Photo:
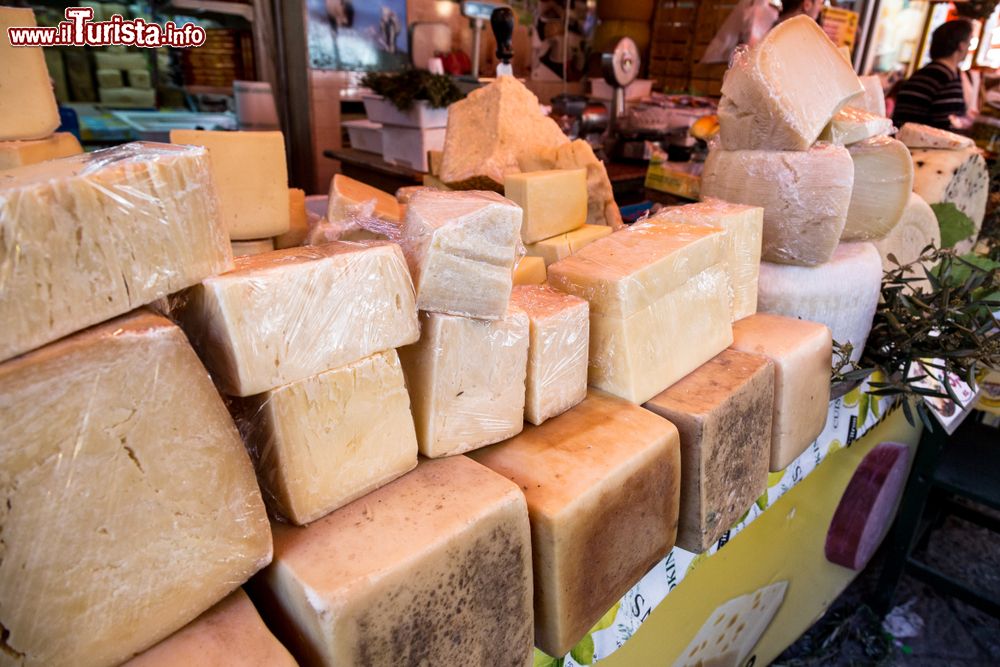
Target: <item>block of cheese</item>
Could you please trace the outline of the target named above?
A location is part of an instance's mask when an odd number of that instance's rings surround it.
[[[177,129],[170,131],[171,143],[198,145],[208,149],[219,205],[231,239],[238,240],[255,239],[284,234],[289,228],[288,184],[284,138],[280,131],[213,131]]]
[[[763,208],[729,203],[720,200],[710,199],[703,202],[664,209],[647,221],[659,224],[689,224],[724,229],[726,234],[723,264],[727,273],[730,292],[733,322],[756,312],[758,274],[761,257],[763,222]]]
[[[983,222],[989,194],[989,173],[982,155],[975,149],[951,150],[929,149],[912,149],[911,154],[914,166],[913,190],[929,204],[951,202],[972,220],[975,230],[973,236],[954,245],[959,254],[971,251]]]
[[[152,87],[151,75],[148,69],[143,68],[141,69],[132,69],[127,71],[128,83],[130,87],[148,89]]]
[[[243,667],[296,667],[297,663],[288,651],[267,628],[246,593],[240,588],[170,637],[125,663],[123,667],[216,667],[220,665],[239,665]]]
[[[260,254],[274,250],[274,240],[270,238],[264,239],[237,241],[231,241],[232,252],[234,257]]]
[[[885,136],[878,136],[850,145],[849,150],[854,166],[854,183],[845,226],[840,238],[850,241],[873,240],[883,238],[891,232],[902,216],[912,190],[913,180],[913,167],[908,148],[898,140]]]
[[[975,142],[971,138],[941,129],[917,123],[904,123],[899,130],[897,138],[909,148],[920,148],[956,150],[975,147]]]
[[[591,392],[581,404],[537,427],[529,426],[515,439],[472,453],[472,457],[519,485],[527,501],[532,530],[532,553],[535,577],[535,645],[550,655],[566,655],[614,603],[673,547],[677,526],[681,465],[677,430],[671,423],[645,410],[600,392]]]
[[[893,129],[892,120],[857,107],[848,106],[840,110],[829,123],[820,136],[820,140],[829,142],[839,145],[849,145],[872,137],[892,134]]]
[[[523,423],[530,326],[528,316],[516,306],[510,306],[506,316],[499,320],[483,320],[426,312],[421,313],[421,335],[418,343],[399,349],[408,388],[421,455],[433,458],[458,454],[511,437],[521,431]]]
[[[895,270],[901,265],[911,264],[919,259],[924,249],[928,246],[940,247],[941,243],[940,227],[936,216],[930,206],[917,193],[911,193],[907,205],[899,222],[886,237],[874,242],[882,258],[883,271]],[[924,268],[916,266],[907,271],[907,275],[922,279],[910,283],[910,287],[916,289],[929,286]],[[890,254],[896,261],[889,259]]]
[[[513,279],[513,285],[534,285],[546,283],[546,266],[544,260],[538,257],[525,256],[520,259],[514,270]]]
[[[180,329],[165,319],[139,310],[0,365],[0,419],[5,427],[0,456],[6,502],[0,518],[4,546],[0,572],[6,664],[59,666],[80,664],[115,665],[173,633],[229,593],[271,560],[271,538],[264,506],[248,458],[235,427],[210,380]]]
[[[429,190],[415,194],[408,205],[402,232],[401,246],[406,254],[417,295],[417,307],[422,310],[489,319],[501,318],[506,310],[512,284],[512,271],[520,253],[521,209],[514,203],[493,192],[444,192]]]
[[[401,219],[401,208],[396,198],[391,194],[341,174],[335,174],[331,182],[329,194],[327,218],[331,223],[354,217],[376,217],[385,221],[398,223]]]
[[[531,540],[525,500],[515,484],[462,456],[422,462],[413,472],[304,528],[274,525],[275,559],[251,592],[262,612],[302,665],[451,665],[468,664],[514,667],[529,665],[533,651]]]
[[[96,69],[96,76],[99,88],[120,88],[124,86],[123,70],[113,69]]]
[[[0,7],[0,141],[41,139],[50,136],[60,124],[59,114],[42,47],[11,46],[8,33],[9,28],[36,26],[33,10],[8,7]]]
[[[309,233],[309,214],[306,208],[305,195],[303,190],[295,188],[289,188],[288,192],[289,202],[289,230],[285,233],[274,237],[274,248],[283,249],[302,245]]]
[[[775,372],[773,363],[766,357],[727,349],[642,406],[666,419],[677,427],[680,435],[682,476],[677,545],[696,554],[706,551],[731,527],[766,489],[771,449],[772,415],[775,393]]]
[[[125,87],[117,88],[98,88],[101,103],[108,106],[124,108],[153,108],[156,104],[156,90]]]
[[[0,170],[10,169],[80,154],[83,150],[77,138],[73,134],[66,132],[58,132],[49,137],[42,139],[23,141],[0,141]]]
[[[215,203],[207,157],[203,149],[156,144],[134,143],[106,150],[0,172],[0,323],[0,359],[9,358],[177,291],[232,267],[231,251]]]
[[[559,169],[508,174],[504,178],[504,195],[523,209],[521,236],[524,243],[532,243],[577,229],[587,222],[587,198],[586,169]]]
[[[530,244],[525,244],[526,255],[543,259],[546,266],[577,252],[588,244],[612,233],[613,229],[607,225],[601,224],[595,225],[587,224],[572,231]]]
[[[850,153],[843,147],[826,144],[817,144],[808,150],[793,152],[711,150],[706,161],[702,179],[702,195],[730,202],[764,207],[762,258],[767,261],[794,264],[813,265],[828,261],[837,245],[845,225],[854,183],[854,168]]]
[[[886,107],[884,91],[882,84],[881,79],[878,75],[868,75],[859,77],[864,89],[863,93],[855,99],[851,100],[850,105],[880,116],[886,116]]]
[[[482,189],[501,190],[506,174],[519,172],[518,160],[523,155],[529,155],[570,141],[554,121],[543,114],[536,96],[514,77],[505,76],[471,92],[466,98],[450,105],[439,176],[448,187],[459,189]]]
[[[529,351],[526,382],[525,419],[538,426],[547,419],[562,413],[582,401],[586,394],[588,369],[589,331],[589,307],[585,300],[555,290],[545,285],[515,287],[512,294],[512,303],[523,310],[528,315],[530,322]]]
[[[759,313],[733,323],[733,350],[767,356],[773,363],[775,370],[775,390],[772,414],[772,425],[769,469],[773,472],[783,470],[803,452],[821,433],[826,423],[830,393],[830,363],[832,355],[832,340],[829,328],[820,323],[769,314]]]
[[[96,68],[100,70],[123,70],[144,69],[148,67],[149,63],[144,53],[130,52],[115,52],[100,50],[94,52]]]
[[[723,147],[728,150],[755,149],[805,151],[815,142],[834,115],[864,89],[853,69],[837,51],[836,47],[814,20],[807,16],[798,16],[778,24],[753,48],[737,54],[722,83],[719,111],[720,134]]]
[[[237,258],[234,271],[208,279],[187,291],[175,313],[223,392],[244,397],[267,391],[417,340],[419,332],[412,285],[401,253],[396,245],[383,242],[351,243],[335,242],[320,246],[295,248]]]
[[[237,422],[256,464],[257,474],[266,498],[279,515],[299,525],[311,522],[391,481],[415,467],[417,462],[417,443],[401,366],[395,350],[390,350],[236,402]]]
[[[834,342],[853,345],[851,360],[856,363],[860,358],[871,327],[881,292],[882,267],[880,256],[873,243],[840,243],[830,262],[814,267],[800,267],[763,262],[760,271],[758,302],[759,311],[821,323],[830,328]]]

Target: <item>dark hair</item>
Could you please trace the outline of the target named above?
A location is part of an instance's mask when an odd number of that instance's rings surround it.
[[[972,23],[962,18],[946,22],[933,31],[929,55],[933,59],[947,58],[958,51],[960,43],[970,39],[972,34]]]
[[[799,10],[803,5],[805,0],[782,0],[782,8],[780,14],[783,16]]]

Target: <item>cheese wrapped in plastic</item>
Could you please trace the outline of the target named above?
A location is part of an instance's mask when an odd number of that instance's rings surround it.
[[[899,141],[886,136],[877,136],[852,144],[849,149],[854,166],[854,184],[844,229],[840,238],[846,241],[859,241],[880,239],[889,234],[899,221],[907,204],[913,185],[913,167],[907,147]]]
[[[546,266],[567,257],[593,242],[612,233],[613,228],[603,224],[586,224],[578,229],[537,242],[525,245],[527,255],[543,259]]]
[[[971,138],[941,129],[917,123],[904,123],[900,129],[897,138],[909,148],[941,149],[948,150],[958,150],[975,147],[975,143]]]
[[[877,75],[866,75],[859,78],[864,89],[864,93],[850,101],[850,105],[880,116],[886,116],[886,107],[884,90],[882,84],[881,78]]]
[[[892,121],[887,118],[856,107],[848,106],[838,112],[823,131],[820,136],[820,140],[840,145],[849,145],[872,137],[892,134],[893,128]]]
[[[159,299],[234,266],[228,238],[218,212],[205,148],[133,142],[119,147],[0,172],[0,323],[0,359],[9,358]]]
[[[314,245],[334,241],[388,240],[397,242],[401,239],[402,207],[393,195],[341,174],[336,174],[331,181],[326,219],[314,228],[309,234],[308,243]]]

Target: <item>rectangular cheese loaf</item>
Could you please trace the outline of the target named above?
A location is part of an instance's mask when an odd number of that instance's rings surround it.
[[[574,230],[584,225],[587,220],[587,194],[586,169],[561,169],[509,174],[504,179],[504,195],[523,209],[521,236],[524,243],[533,243]]]
[[[562,259],[578,251],[590,243],[611,234],[613,230],[610,226],[587,224],[572,231],[533,243],[525,244],[526,255],[542,258],[547,266]]]
[[[77,138],[69,132],[57,132],[49,137],[35,140],[19,141],[0,141],[0,170],[10,169],[80,154],[83,150]]]
[[[514,270],[513,277],[513,285],[539,285],[546,283],[546,266],[542,258],[525,256],[521,258]]]
[[[13,46],[9,39],[8,28],[31,27],[37,26],[33,10],[10,7],[0,7],[0,92],[0,141],[42,139],[52,134],[60,124],[60,118],[42,47],[38,46]]]

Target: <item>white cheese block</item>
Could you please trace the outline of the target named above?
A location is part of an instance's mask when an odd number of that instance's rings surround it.
[[[103,50],[99,50],[94,52],[96,68],[100,70],[123,70],[144,69],[148,67],[149,63],[144,53],[130,52],[114,52]]]
[[[849,150],[854,166],[854,182],[846,223],[840,239],[847,241],[860,241],[884,238],[898,223],[908,202],[913,183],[913,166],[908,149],[899,141],[886,136],[878,136],[850,145]]]
[[[3,540],[0,587],[3,610],[4,664],[32,666],[115,665],[166,637],[220,600],[271,560],[271,538],[267,518],[250,462],[233,423],[210,380],[180,329],[161,317],[139,310],[0,365],[0,422],[5,427],[0,453],[5,502],[0,517]]]
[[[103,105],[122,108],[154,108],[156,104],[156,90],[124,87],[118,88],[99,88],[99,98]]]
[[[526,256],[521,258],[515,268],[513,276],[513,285],[538,285],[546,282],[546,266],[544,260],[538,257],[532,257]]]
[[[289,231],[274,238],[274,248],[283,249],[302,245],[309,233],[310,226],[309,219],[310,214],[307,210],[304,190],[295,188],[288,189],[289,199]]]
[[[762,41],[748,51],[738,54],[724,78],[721,91],[723,96],[719,108],[720,135],[723,147],[729,150],[756,149],[803,151],[811,146],[836,113],[864,90],[856,74],[816,22],[807,16],[799,16],[783,22],[774,27]]]
[[[237,241],[231,241],[230,245],[234,257],[253,255],[257,255],[274,250],[274,240],[270,238],[264,239]]]
[[[612,233],[613,229],[605,224],[595,225],[587,224],[572,231],[530,244],[524,244],[527,256],[538,257],[543,259],[546,266],[558,261],[578,251],[587,245]]]
[[[175,313],[224,393],[236,396],[252,396],[417,340],[419,332],[412,285],[401,253],[397,245],[382,242],[350,243],[335,242],[321,246],[296,248],[237,258],[235,270],[209,279],[185,292]]]
[[[83,150],[78,140],[73,134],[66,132],[58,132],[49,137],[43,139],[23,141],[0,141],[0,170],[10,169],[80,154]]]
[[[117,88],[122,88],[125,84],[123,74],[123,70],[113,69],[97,69],[95,73],[98,85],[100,89]]]
[[[872,137],[892,134],[893,129],[892,120],[857,107],[848,106],[839,111],[833,118],[820,136],[820,140],[840,145],[849,145]]]
[[[871,327],[880,296],[882,273],[881,257],[872,243],[844,243],[839,246],[829,262],[815,267],[803,267],[762,263],[760,273],[758,301],[758,311],[822,323],[830,328],[834,342],[853,345],[851,360],[856,363],[860,358]]]
[[[564,412],[584,399],[587,387],[589,336],[589,307],[585,300],[559,292],[545,285],[514,287],[511,301],[528,315],[530,322],[529,352],[526,381],[525,419],[537,426],[548,419]]]
[[[401,246],[406,254],[417,295],[417,307],[422,310],[489,319],[502,318],[506,310],[512,285],[512,271],[521,249],[520,232],[523,212],[516,204],[493,192],[445,192],[428,190],[415,194],[408,205],[402,232]]]
[[[289,230],[288,184],[284,138],[280,131],[210,131],[177,129],[170,132],[171,143],[198,145],[208,149],[219,205],[231,239],[237,240],[256,239],[283,234]]]
[[[975,230],[973,236],[954,245],[960,254],[970,251],[974,245],[984,218],[989,192],[989,173],[984,159],[976,149],[954,150],[926,149],[912,149],[911,154],[914,166],[913,191],[919,195],[930,205],[947,202],[952,203],[972,220]]]
[[[847,148],[818,143],[806,151],[739,151],[711,150],[706,161],[702,179],[702,195],[730,202],[762,207],[764,211],[762,249],[762,257],[765,261],[804,265],[815,265],[828,261],[835,249],[845,225],[854,183],[854,166]]]
[[[42,47],[13,47],[9,41],[8,28],[36,26],[33,10],[8,7],[0,7],[0,141],[42,139],[51,135],[60,124],[59,114]]]
[[[127,71],[128,83],[130,87],[148,89],[152,87],[151,73],[148,69],[142,68],[140,69],[131,69]]]
[[[532,243],[574,230],[584,225],[587,220],[587,202],[586,169],[561,169],[511,174],[504,176],[504,195],[523,209],[521,236],[524,243]]]
[[[859,77],[864,90],[863,94],[850,101],[851,106],[861,109],[880,116],[886,116],[886,108],[885,97],[881,79],[878,75],[868,75]]]
[[[0,353],[0,360],[19,354],[192,285],[233,265],[225,229],[217,213],[208,162],[204,149],[156,144],[138,143],[0,172]]]
[[[975,143],[971,138],[941,129],[917,123],[904,123],[898,133],[897,138],[910,148],[923,148],[956,150],[975,147]]]
[[[423,462],[411,473],[304,528],[274,524],[275,560],[259,577],[251,593],[263,615],[303,665],[489,665],[499,667],[523,667],[531,663],[533,648],[531,537],[524,497],[514,483],[463,456]]]
[[[927,246],[941,247],[940,227],[935,214],[928,204],[916,193],[911,194],[900,221],[886,237],[874,242],[882,258],[883,270],[888,271],[896,269],[900,266],[915,262]],[[910,288],[917,289],[929,286],[924,268],[916,265],[906,275],[923,279],[910,283]],[[896,261],[889,260],[891,254]]]

